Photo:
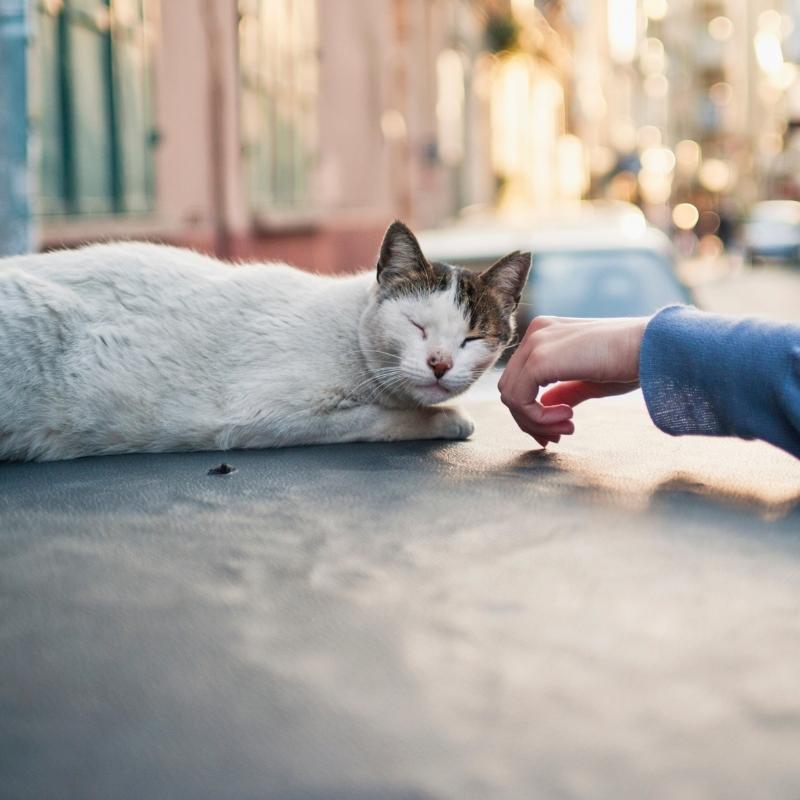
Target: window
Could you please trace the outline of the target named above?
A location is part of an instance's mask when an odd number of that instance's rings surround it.
[[[240,61],[242,88],[242,116],[243,144],[251,208],[256,212],[277,209],[306,209],[309,198],[309,184],[317,153],[318,53],[316,0],[240,0]]]
[[[150,72],[145,6],[154,0],[35,0],[36,39],[32,87],[31,117],[38,130],[40,144],[38,210],[43,214],[99,214],[148,211],[151,205],[153,177],[152,152],[154,141],[151,119]]]

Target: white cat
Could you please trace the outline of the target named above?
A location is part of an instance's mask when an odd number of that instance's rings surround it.
[[[386,232],[375,273],[326,278],[279,264],[232,266],[194,252],[152,244],[118,243],[0,260],[0,459],[51,460],[98,454],[265,447],[358,441],[467,438],[474,427],[456,408],[429,408],[462,392],[495,361],[514,335],[514,312],[530,267],[530,254],[512,253],[480,275],[426,260],[408,227],[397,221]]]

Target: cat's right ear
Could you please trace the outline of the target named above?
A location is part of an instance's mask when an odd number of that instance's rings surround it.
[[[408,227],[400,221],[394,221],[386,231],[381,247],[377,267],[377,281],[382,284],[398,278],[407,280],[429,272],[430,268],[423,255],[417,239]]]
[[[502,258],[482,273],[480,277],[484,284],[495,292],[505,307],[510,311],[514,311],[517,307],[531,267],[531,253],[516,251]]]

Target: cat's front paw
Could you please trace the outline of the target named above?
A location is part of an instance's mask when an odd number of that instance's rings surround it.
[[[433,408],[433,425],[435,438],[454,440],[465,440],[471,436],[475,428],[474,422],[459,410],[455,408]]]

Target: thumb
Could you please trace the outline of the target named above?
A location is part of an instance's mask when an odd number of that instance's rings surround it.
[[[605,383],[582,381],[568,381],[557,384],[545,392],[540,399],[541,404],[545,406],[564,404],[574,406],[588,399],[619,395],[635,390],[639,387],[638,381],[630,382]]]

